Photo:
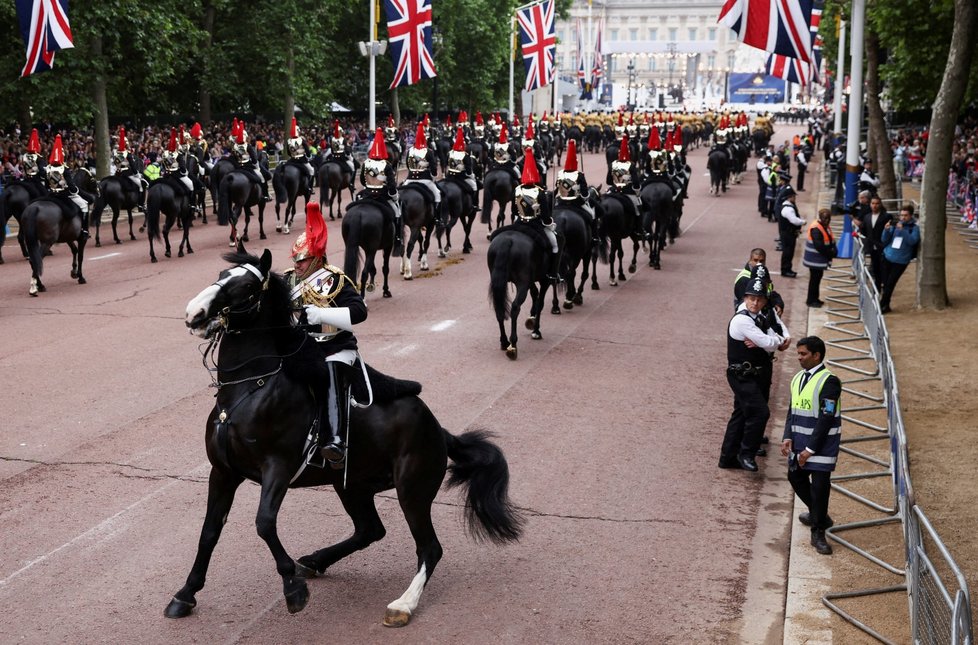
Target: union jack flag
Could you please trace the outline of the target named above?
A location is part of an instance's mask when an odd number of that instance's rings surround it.
[[[594,91],[598,91],[601,85],[603,72],[602,69],[603,64],[601,39],[603,20],[599,19],[597,23],[597,28],[595,32],[595,42],[591,75],[591,84]]]
[[[766,70],[768,75],[786,80],[793,83],[799,84],[803,87],[807,85],[810,80],[808,76],[810,68],[809,64],[796,58],[792,58],[776,54],[772,54],[767,58]]]
[[[556,45],[556,38],[554,28],[554,0],[546,0],[517,11],[517,20],[519,24],[523,58],[526,69],[526,78],[525,89],[529,91],[548,84],[554,80],[555,72],[554,62]]]
[[[22,78],[37,72],[50,70],[53,66],[55,52],[62,49],[73,48],[73,39],[67,15],[68,0],[16,0],[16,7],[21,33],[26,46],[26,62],[21,73]]]
[[[814,0],[725,0],[720,12],[717,22],[733,30],[738,40],[750,46],[780,55],[811,62],[812,38],[810,28],[813,12]]]
[[[584,47],[584,38],[581,19],[577,19],[576,34],[577,45],[576,54],[578,71],[577,75],[581,90],[580,100],[589,100],[593,97],[591,93],[592,87],[588,82],[585,68]]]
[[[389,89],[400,86],[414,84],[425,78],[434,78],[436,74],[432,54],[432,11],[431,0],[383,0],[387,19],[388,41],[395,69],[393,79]]]

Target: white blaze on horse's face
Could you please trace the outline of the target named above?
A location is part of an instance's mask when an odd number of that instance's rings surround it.
[[[219,280],[204,289],[187,304],[185,323],[192,333],[204,338],[210,325],[203,324],[216,315],[211,311],[213,302],[224,286],[233,279],[248,274],[250,267],[237,266],[222,272]]]

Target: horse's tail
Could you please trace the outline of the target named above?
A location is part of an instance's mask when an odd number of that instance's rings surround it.
[[[346,275],[350,277],[359,289],[360,283],[359,260],[359,247],[362,223],[362,218],[355,216],[348,212],[347,216],[343,222],[345,251],[343,271]]]
[[[503,313],[503,320],[510,318],[511,308],[511,302],[509,286],[509,279],[507,270],[509,250],[508,249],[496,253],[490,273],[490,281],[489,292],[494,311]]]
[[[284,165],[277,166],[272,178],[273,189],[275,194],[275,200],[276,204],[282,204],[288,202],[288,191],[284,179]]]
[[[443,428],[442,432],[446,442],[448,456],[454,463],[449,466],[448,488],[467,485],[467,502],[465,506],[465,514],[470,535],[480,541],[487,540],[498,543],[518,541],[522,532],[524,519],[508,497],[509,473],[508,464],[500,448],[489,440],[491,433],[481,430],[466,432],[456,437]]]
[[[161,198],[160,189],[155,190],[150,190],[147,195],[146,202],[145,220],[148,236],[152,239],[161,240],[160,224]]]
[[[608,257],[609,239],[606,226],[603,225],[604,219],[604,208],[600,201],[595,204],[595,215],[596,223],[595,230],[596,234],[595,241],[599,260],[604,264],[608,264],[609,260]]]
[[[95,200],[92,206],[90,217],[90,226],[98,227],[101,222],[101,216],[107,204],[102,190],[98,190]]]
[[[42,276],[43,270],[43,254],[41,250],[37,224],[38,210],[36,206],[32,211],[30,205],[21,215],[21,219],[20,226],[23,232],[25,244],[27,248],[29,261],[32,268],[38,277]]]
[[[218,188],[218,209],[217,213],[219,225],[224,226],[229,224],[231,217],[231,208],[228,181],[226,181],[230,175],[225,174],[221,179]]]

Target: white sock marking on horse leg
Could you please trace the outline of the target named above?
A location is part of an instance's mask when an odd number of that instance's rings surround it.
[[[410,585],[401,597],[389,604],[387,609],[401,611],[411,615],[418,605],[427,579],[426,569],[426,565],[423,563]]]

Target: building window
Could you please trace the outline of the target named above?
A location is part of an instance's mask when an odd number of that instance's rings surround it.
[[[714,54],[710,54],[707,58],[707,68],[710,69],[714,69],[715,67],[716,56]]]
[[[713,41],[717,40],[716,39],[717,33],[717,29],[715,28],[709,28],[708,31],[708,40]]]
[[[609,30],[610,37],[610,41],[614,42],[619,40],[618,39],[618,35],[619,31],[617,28],[614,28]]]
[[[650,71],[656,71],[656,60],[653,56],[650,60]]]
[[[735,65],[735,55],[733,52],[729,52],[727,58],[727,67],[731,69],[733,69]]]
[[[672,27],[668,29],[669,41],[674,42],[678,40],[678,28]]]
[[[697,29],[695,28],[689,28],[688,31],[688,40],[692,41],[696,41],[697,39]]]
[[[637,41],[638,39],[638,28],[630,28],[629,31],[629,37],[631,41]]]
[[[657,28],[650,28],[648,32],[649,34],[649,40],[652,41],[656,41],[657,39]]]

